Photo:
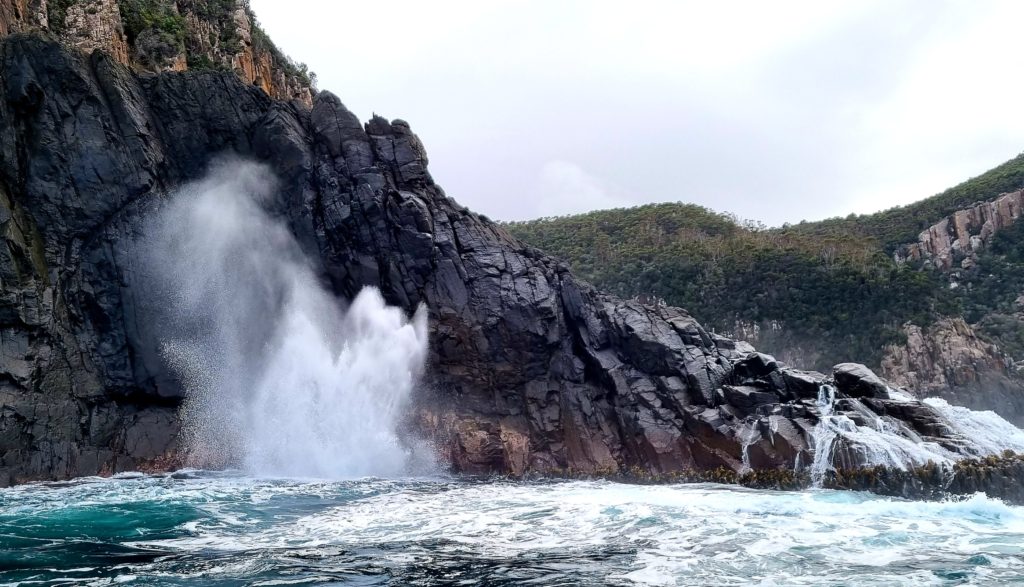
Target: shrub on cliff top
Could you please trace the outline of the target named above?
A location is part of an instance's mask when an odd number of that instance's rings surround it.
[[[54,32],[59,34],[65,30],[66,24],[67,12],[70,7],[76,3],[76,0],[50,0],[47,4],[47,17],[50,29]]]
[[[159,0],[119,0],[118,5],[127,38],[130,43],[135,44],[140,34],[149,29],[159,32],[161,38],[172,40],[179,48],[183,48],[186,34],[186,21],[176,10],[171,3]]]
[[[316,82],[316,74],[310,71],[305,63],[297,62],[280,50],[261,26],[255,14],[249,5],[248,0],[243,0],[243,5],[251,24],[251,37],[254,51],[269,53],[278,67],[287,75],[298,78],[306,87],[315,88]]]

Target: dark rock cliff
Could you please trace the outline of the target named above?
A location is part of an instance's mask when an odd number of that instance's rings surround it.
[[[233,153],[267,163],[283,181],[270,209],[284,220],[314,259],[325,282],[340,298],[351,299],[364,285],[378,286],[389,303],[411,310],[422,302],[430,309],[431,347],[428,370],[412,419],[459,472],[616,474],[639,470],[653,474],[701,471],[790,470],[813,460],[812,430],[823,414],[816,400],[829,376],[791,369],[745,345],[710,334],[682,310],[619,300],[580,282],[563,266],[448,198],[429,176],[425,149],[406,123],[375,118],[364,125],[333,95],[321,92],[308,110],[297,102],[278,102],[227,73],[169,73],[139,76],[99,51],[86,58],[36,36],[14,35],[0,45],[0,225],[4,236],[0,252],[0,483],[177,465],[180,389],[156,356],[151,328],[130,285],[140,268],[132,263],[133,238],[148,207],[183,182],[197,178],[218,154]],[[895,397],[867,368],[850,364],[837,366],[835,412],[863,425],[885,421],[911,442],[931,441],[957,453],[966,442],[931,406]],[[838,441],[834,464],[854,468],[864,462],[864,451]]]

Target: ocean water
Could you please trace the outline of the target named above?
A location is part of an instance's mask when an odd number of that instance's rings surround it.
[[[236,474],[190,471],[165,475],[83,479],[65,483],[35,484],[0,490],[0,584],[13,585],[479,585],[950,585],[1024,582],[1024,510],[980,495],[959,501],[915,502],[852,492],[825,491],[773,492],[710,484],[643,486],[599,481],[519,482],[462,480],[443,477],[399,480],[367,479],[338,482],[262,479]]]

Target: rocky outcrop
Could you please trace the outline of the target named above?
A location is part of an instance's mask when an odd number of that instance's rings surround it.
[[[1024,382],[1010,358],[995,345],[977,335],[979,324],[971,325],[959,317],[946,317],[925,328],[910,324],[903,326],[907,339],[906,345],[887,345],[881,365],[882,374],[920,396],[938,396],[975,409],[990,409],[1019,424],[1024,424]],[[1024,209],[1024,190],[1018,190],[955,212],[921,233],[918,242],[900,247],[893,255],[897,263],[911,263],[925,270],[939,271],[948,279],[950,288],[960,287],[972,274],[976,276],[979,256],[990,246],[994,235],[1019,220]],[[994,311],[988,318],[996,318]]]
[[[295,68],[288,58],[276,50],[270,40],[258,27],[253,14],[239,1],[227,16],[219,21],[204,20],[194,12],[183,10],[188,26],[187,52],[196,61],[195,55],[209,60],[217,67],[233,71],[245,81],[263,89],[269,95],[280,100],[297,100],[311,107],[313,92],[309,78],[288,70]]]
[[[926,328],[910,324],[903,325],[907,340],[905,345],[888,345],[880,368],[884,376],[894,383],[909,390],[919,397],[937,396],[974,409],[992,409],[1014,422],[1024,425],[1024,390],[1011,360],[994,345],[980,338],[973,328],[961,318],[945,318]]]
[[[5,36],[12,33],[45,30],[48,26],[48,16],[46,0],[2,0],[0,4],[0,36]]]
[[[5,238],[0,243],[0,481],[11,482],[180,464],[177,436],[181,389],[157,354],[158,322],[149,319],[135,287],[145,269],[132,261],[145,214],[182,183],[201,176],[210,160],[226,151],[266,163],[283,182],[266,208],[287,223],[325,283],[340,299],[351,299],[364,286],[377,286],[389,303],[411,311],[421,303],[429,309],[431,347],[426,377],[409,423],[432,440],[456,471],[484,473],[618,474],[637,470],[653,475],[699,471],[803,471],[817,458],[849,468],[871,463],[872,451],[849,438],[816,448],[815,428],[833,419],[965,455],[966,442],[933,407],[895,394],[863,365],[841,365],[832,375],[796,370],[743,344],[707,332],[683,310],[618,299],[577,280],[563,264],[509,236],[502,228],[455,203],[431,180],[425,149],[406,122],[376,117],[364,125],[331,93],[317,94],[310,110],[295,102],[277,101],[233,75],[209,72],[139,76],[103,52],[86,57],[36,36],[15,35],[0,45],[0,224]]]
[[[990,373],[1009,374],[1007,360],[995,346],[980,339],[971,327],[961,318],[946,318],[925,329],[909,323],[903,326],[908,342],[904,345],[889,345],[882,363],[882,372],[884,376],[899,385],[923,394],[935,393],[948,388],[981,384]]]
[[[121,63],[128,64],[132,62],[132,51],[126,39],[117,0],[91,0],[87,2],[73,3],[66,8],[61,36],[72,46],[87,53],[97,50],[105,51]]]
[[[860,398],[888,398],[889,384],[883,381],[864,365],[853,363],[845,363],[834,366],[834,379],[837,389],[849,397]]]
[[[918,242],[900,247],[893,255],[898,263],[911,262],[920,263],[926,267],[946,271],[957,269],[969,269],[975,265],[977,254],[983,250],[997,231],[1010,225],[1018,219],[1024,209],[1024,189],[1002,195],[992,201],[980,203],[968,208],[959,210],[930,227],[919,235]]]
[[[65,44],[86,53],[101,49],[119,62],[140,71],[182,71],[190,69],[215,69],[235,72],[245,82],[261,88],[270,96],[283,100],[297,100],[311,107],[314,90],[309,76],[302,66],[295,64],[275,47],[259,27],[244,0],[48,0],[1,0],[0,4],[0,36],[18,32],[49,32]]]

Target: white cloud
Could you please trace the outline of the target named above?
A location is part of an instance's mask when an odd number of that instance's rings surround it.
[[[351,2],[250,0],[277,44],[319,73],[321,87],[332,90],[363,119],[374,113],[407,119],[430,151],[432,172],[453,198],[498,219],[520,218],[524,213],[662,201],[689,201],[774,224],[879,209],[923,198],[1024,151],[1024,121],[1015,102],[1024,90],[1024,54],[1016,46],[1018,23],[1024,22],[1024,3],[1012,1],[965,2],[930,0],[720,2],[657,0],[401,1]],[[537,183],[535,173],[553,161],[567,161],[602,178],[598,184],[620,186],[608,202],[597,196],[557,204]]]
[[[862,148],[856,155],[856,163],[876,173],[849,195],[848,206],[852,211],[868,212],[931,195],[984,171],[1024,150],[1024,117],[1014,114],[1024,91],[1024,79],[1015,72],[1024,71],[1024,56],[1019,47],[1019,23],[1024,22],[1024,5],[1018,2],[952,3],[916,47],[899,84],[879,102],[864,110],[859,127]]]
[[[537,217],[560,216],[584,212],[597,209],[607,209],[634,205],[635,201],[630,199],[622,190],[585,171],[579,166],[571,162],[558,160],[546,163],[541,170],[536,193],[540,198],[534,210],[524,210],[520,219]]]

